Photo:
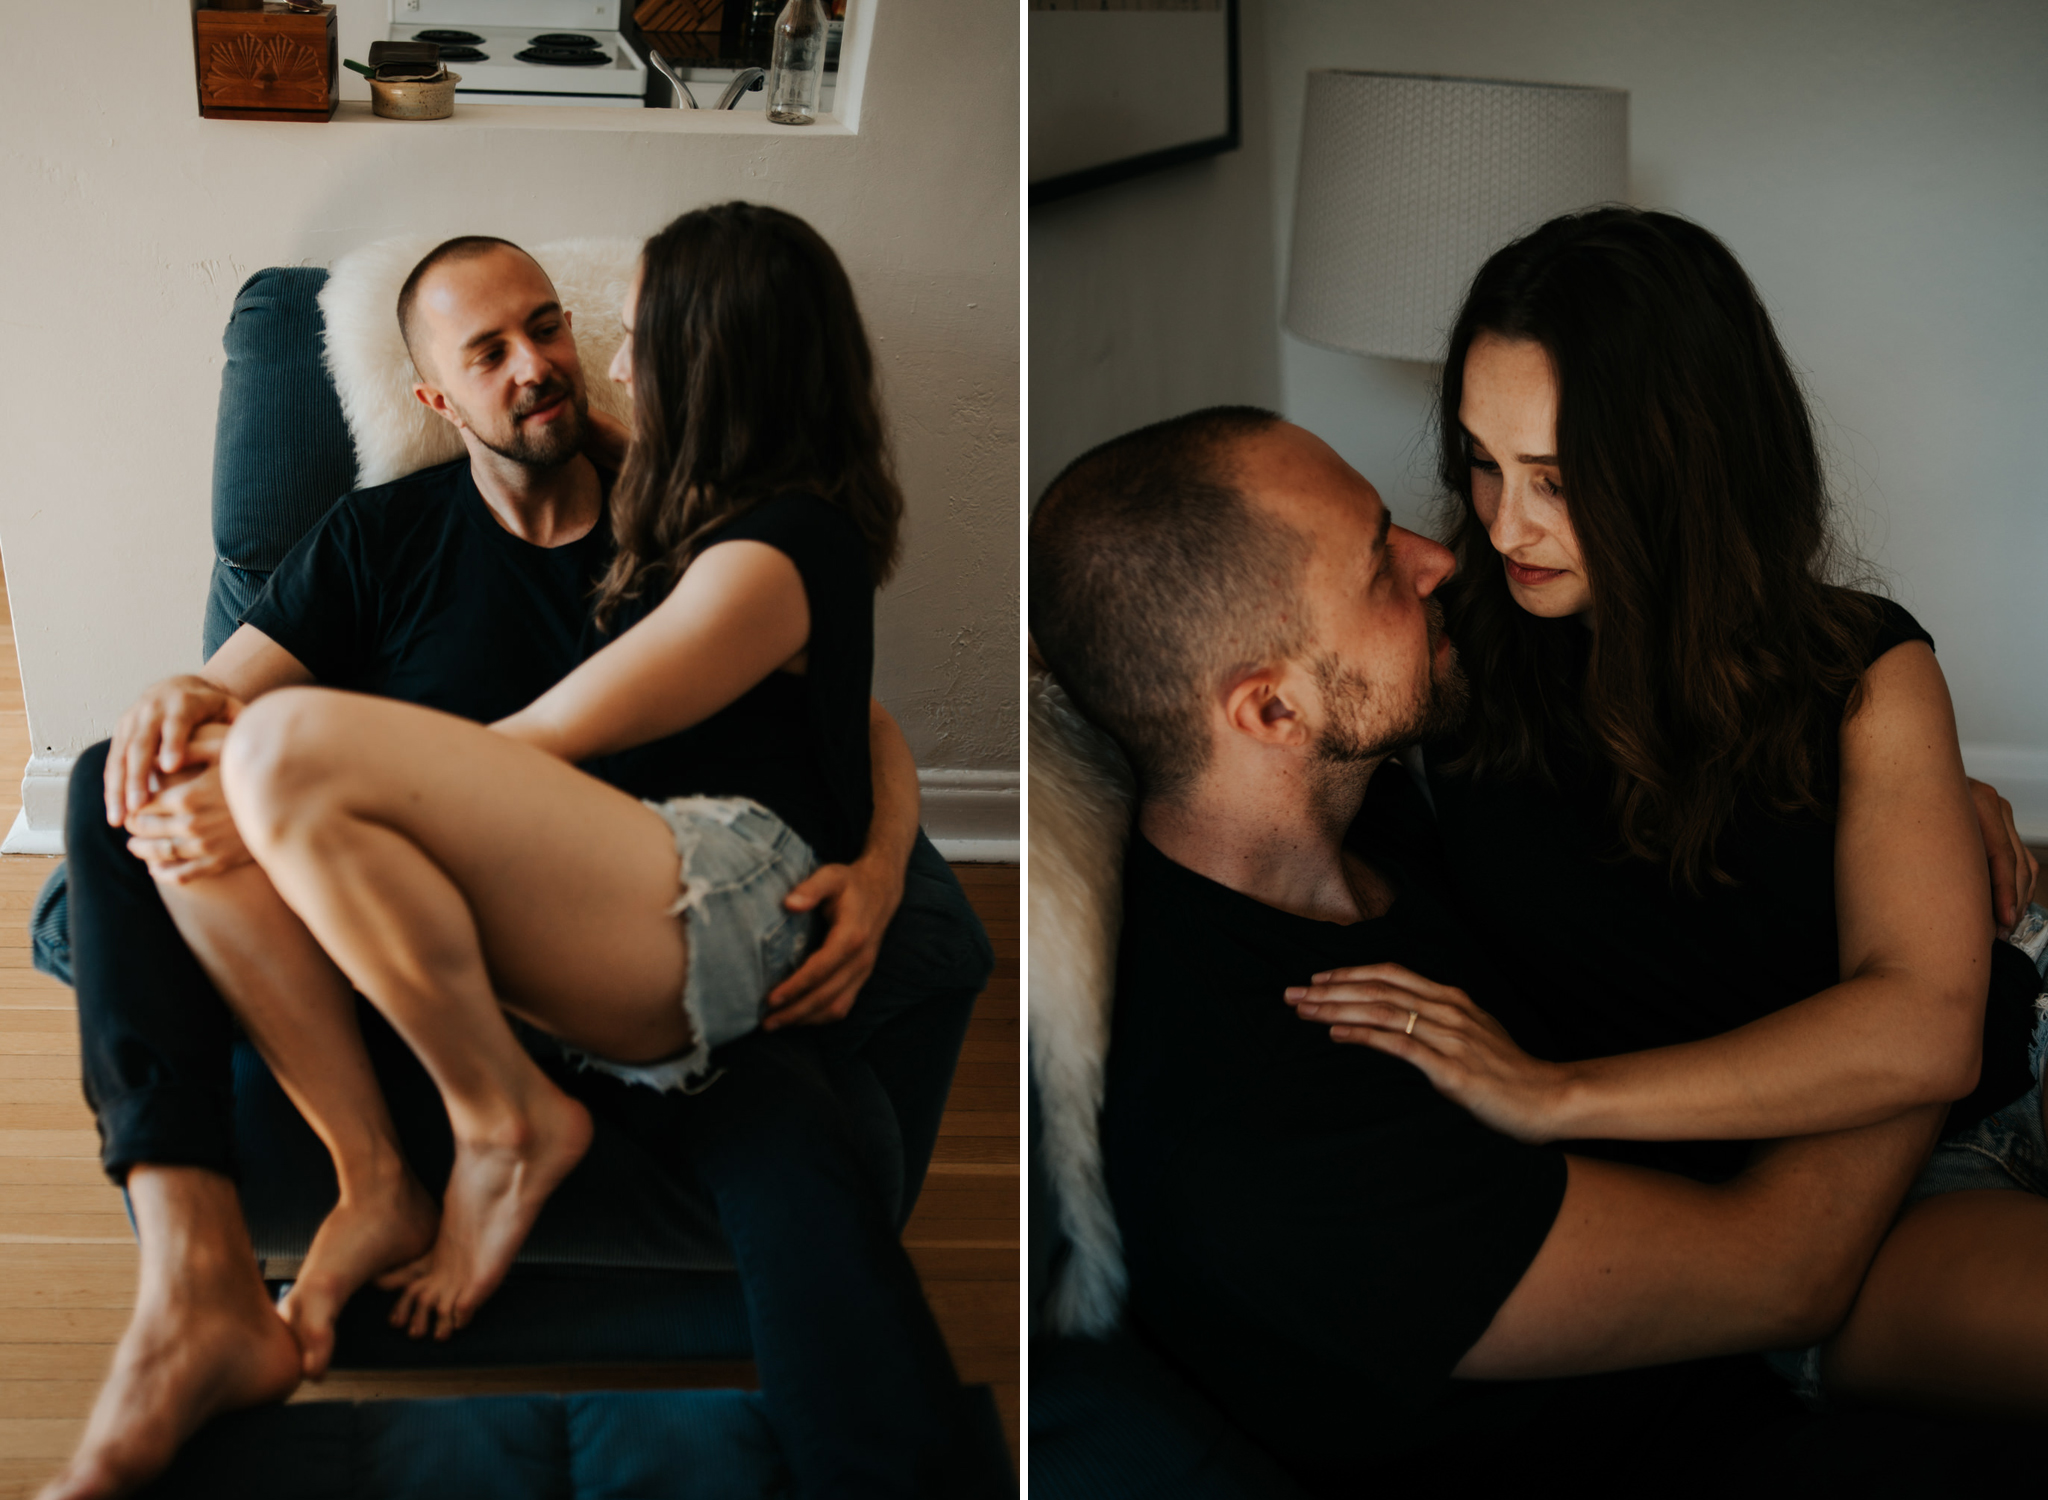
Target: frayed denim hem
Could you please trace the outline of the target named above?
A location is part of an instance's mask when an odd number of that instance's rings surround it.
[[[813,927],[812,914],[786,912],[782,900],[816,868],[817,861],[808,844],[775,814],[748,798],[689,797],[648,804],[670,827],[678,854],[678,895],[668,911],[684,920],[690,948],[681,1002],[696,1042],[686,1053],[648,1064],[623,1064],[565,1044],[560,1050],[575,1065],[663,1091],[700,1092],[721,1076],[711,1065],[712,1050],[757,1028],[764,1016],[767,994],[799,965],[808,949]]]

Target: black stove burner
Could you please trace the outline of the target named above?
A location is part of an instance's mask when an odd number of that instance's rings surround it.
[[[517,53],[517,59],[529,63],[552,66],[586,66],[609,65],[612,60],[608,55],[593,48],[572,48],[535,46]]]
[[[414,34],[413,40],[437,43],[446,45],[467,46],[481,43],[484,39],[479,34],[455,29],[427,29]],[[443,52],[444,59],[451,55]],[[472,57],[461,60],[477,60]]]
[[[442,63],[463,62],[480,62],[489,60],[489,56],[477,47],[465,45],[443,45],[440,50],[439,59]]]
[[[538,48],[553,49],[595,48],[599,45],[595,39],[587,35],[566,33],[547,33],[529,38],[531,45]]]

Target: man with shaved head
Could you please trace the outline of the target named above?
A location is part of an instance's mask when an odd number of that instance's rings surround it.
[[[98,1116],[106,1171],[129,1191],[142,1258],[137,1306],[76,1456],[46,1493],[48,1500],[121,1494],[149,1480],[210,1415],[281,1398],[328,1366],[339,1309],[368,1279],[426,1252],[439,1210],[402,1160],[363,1182],[345,1180],[284,1305],[270,1306],[236,1197],[229,1060],[235,1015],[279,1074],[310,1086],[364,1060],[294,1012],[294,975],[329,962],[244,850],[196,732],[270,690],[310,682],[407,700],[489,724],[527,705],[601,645],[588,604],[614,550],[605,507],[609,481],[584,450],[594,435],[570,316],[539,263],[506,240],[467,236],[436,247],[407,277],[396,311],[418,378],[413,394],[461,434],[462,458],[344,497],[299,541],[203,671],[151,687],[74,770],[68,828],[74,961],[87,1096]],[[781,1261],[740,1261],[750,1304],[773,1314],[755,1338],[765,1391],[791,1466],[822,1494],[842,1465],[875,1469],[857,1443],[930,1469],[930,1444],[949,1442],[958,1386],[887,1213],[861,1197],[871,1183],[793,1035],[763,1039],[702,1096],[656,1095],[543,1059],[561,1085],[702,1177],[735,1244],[762,1243]],[[802,969],[770,996],[770,1026],[845,1018],[901,897],[917,824],[916,769],[892,720],[874,708],[875,815],[861,860],[823,869],[789,899],[827,912],[833,928]],[[815,1275],[759,1225],[788,1218],[776,1194],[804,1193]],[[911,983],[865,1005],[857,1029],[924,995]],[[809,1367],[792,1383],[777,1372],[862,1349],[864,1375]],[[418,1067],[367,1013],[360,1022],[388,1057]],[[814,1392],[844,1393],[820,1416]]]
[[[510,463],[545,471],[566,465],[580,454],[590,418],[568,319],[549,284],[542,300],[532,301],[546,275],[519,247],[496,237],[465,236],[442,243],[416,265],[399,292],[397,316],[406,347],[423,382],[414,389],[420,399],[455,423],[466,436]],[[450,274],[458,267],[482,259],[495,263],[483,283],[500,288],[511,300],[497,311],[505,318],[554,319],[560,331],[540,348],[553,368],[526,382],[508,408],[472,404],[489,401],[492,368],[503,350],[503,330],[489,316],[479,320],[465,298],[479,278]],[[566,366],[557,361],[566,346]]]

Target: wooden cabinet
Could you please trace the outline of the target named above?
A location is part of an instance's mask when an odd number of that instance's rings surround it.
[[[268,3],[259,9],[235,10],[204,8],[194,11],[196,68],[201,115],[206,118],[325,122],[333,115],[338,99],[338,46],[335,6],[323,5],[318,12],[297,12],[282,4]]]

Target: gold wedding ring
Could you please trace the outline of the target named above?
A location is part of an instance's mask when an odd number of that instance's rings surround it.
[[[1413,1037],[1412,1036],[1418,1017],[1418,1013],[1411,1010],[1408,1022],[1404,1030],[1404,1035]]]

